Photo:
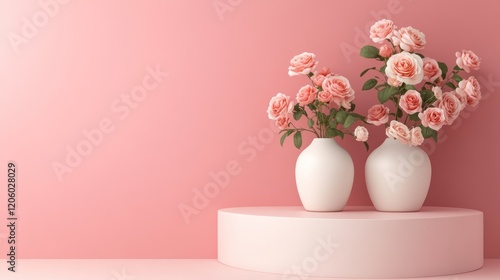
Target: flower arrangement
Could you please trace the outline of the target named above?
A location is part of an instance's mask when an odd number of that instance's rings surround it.
[[[353,102],[355,93],[347,78],[332,73],[330,69],[325,67],[318,71],[314,71],[318,63],[313,53],[304,52],[292,58],[288,71],[289,76],[304,75],[309,78],[311,83],[300,88],[296,96],[296,103],[283,93],[279,93],[271,99],[267,111],[269,119],[274,120],[282,135],[280,142],[282,146],[287,137],[293,134],[295,148],[300,148],[302,144],[302,131],[312,132],[317,138],[330,138],[338,136],[343,139],[345,134],[354,136],[356,140],[364,143],[368,150],[368,131],[364,126],[358,126],[352,133],[349,129],[358,120],[365,121],[365,117],[353,112],[355,107]],[[307,128],[297,127],[291,120],[292,114],[294,120],[298,121],[304,116],[307,120]]]
[[[368,111],[366,122],[378,126],[382,125],[386,126],[386,135],[410,146],[420,146],[426,138],[433,138],[437,143],[438,131],[445,125],[451,125],[466,106],[476,106],[481,98],[480,86],[474,75],[465,79],[460,75],[480,68],[480,58],[470,50],[464,50],[456,53],[456,66],[448,73],[448,68],[446,64],[425,56],[419,52],[423,49],[426,43],[425,36],[422,32],[412,27],[397,28],[391,20],[384,19],[375,23],[370,29],[370,37],[375,43],[384,44],[379,48],[369,45],[362,48],[359,54],[363,57],[383,62],[380,68],[372,67],[365,70],[361,73],[361,77],[371,70],[384,74],[383,78],[376,76],[366,81],[363,86],[363,90],[374,89],[378,91],[378,99],[380,103],[371,107]],[[392,102],[395,108],[391,109],[385,105],[388,101]]]

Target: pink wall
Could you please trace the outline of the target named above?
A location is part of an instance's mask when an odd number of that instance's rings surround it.
[[[174,1],[68,1],[40,0],[41,3],[67,3],[46,6],[52,15],[47,17],[39,1],[24,0],[0,2],[0,35],[0,126],[3,132],[0,148],[1,177],[6,178],[6,162],[14,159],[18,164],[18,227],[19,256],[26,258],[216,258],[216,220],[217,208],[263,205],[299,205],[293,170],[298,151],[289,143],[282,149],[265,112],[270,98],[279,91],[293,96],[305,80],[287,77],[287,67],[292,56],[305,51],[315,52],[321,66],[331,66],[334,71],[348,77],[357,92],[356,103],[363,112],[375,101],[375,93],[361,92],[360,71],[373,63],[358,56],[358,49],[366,40],[366,30],[377,17],[391,17],[399,27],[412,25],[425,33],[428,43],[424,53],[453,64],[455,50],[472,49],[483,58],[481,70],[476,73],[482,83],[485,100],[477,111],[464,114],[458,130],[448,126],[442,138],[446,143],[429,146],[434,174],[426,205],[464,207],[482,210],[485,215],[485,257],[500,258],[500,217],[498,164],[500,131],[492,118],[498,111],[500,41],[486,29],[496,25],[500,1],[413,1],[409,0],[349,1],[244,1],[240,0]],[[349,205],[371,204],[364,185],[364,164],[367,154],[359,143],[349,139],[341,144],[352,154],[357,174]],[[225,186],[185,221],[179,210],[182,205],[193,207],[194,192],[216,183]],[[376,147],[385,139],[382,131],[371,128],[371,146]],[[6,187],[0,191],[0,222],[6,219]],[[0,228],[0,255],[4,257],[6,227]],[[66,149],[78,149],[87,155],[79,160]],[[225,182],[214,180],[212,174],[228,174]],[[83,132],[94,136],[91,146]],[[59,178],[53,165],[62,166]],[[24,18],[31,22],[39,26],[28,26]]]

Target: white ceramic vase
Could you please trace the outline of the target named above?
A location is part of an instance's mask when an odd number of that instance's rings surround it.
[[[339,146],[333,138],[315,138],[309,146],[301,152],[297,159],[295,173],[298,192],[304,208],[309,211],[340,211],[345,207],[351,192],[354,176],[354,167],[352,159],[346,150]]]
[[[420,148],[403,144],[396,139],[388,138],[381,145],[370,154],[366,162],[365,171],[365,176],[368,192],[372,202],[378,211],[407,212],[420,210],[426,198],[429,189],[431,178],[431,163],[427,154]]]

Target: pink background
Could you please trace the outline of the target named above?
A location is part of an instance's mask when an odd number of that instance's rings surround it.
[[[296,54],[307,51],[316,53],[321,66],[330,66],[336,72],[349,78],[356,92],[357,111],[364,113],[376,99],[374,92],[362,92],[359,72],[373,63],[358,56],[358,48],[367,42],[365,33],[375,18],[390,17],[400,27],[412,25],[425,33],[428,42],[424,54],[454,64],[454,51],[472,48],[483,60],[481,70],[475,73],[482,85],[484,100],[477,111],[464,113],[455,129],[447,126],[441,138],[446,144],[426,144],[433,164],[433,179],[426,205],[464,207],[485,211],[485,258],[500,258],[500,214],[498,168],[500,130],[492,117],[498,113],[500,43],[496,35],[487,29],[496,26],[500,1],[418,1],[404,0],[356,1],[244,1],[240,0],[200,1],[70,1],[50,7],[52,16],[44,18],[43,9],[36,0],[0,2],[0,126],[3,132],[0,148],[1,177],[6,178],[6,162],[14,159],[18,164],[18,253],[20,258],[216,258],[216,220],[217,208],[265,205],[300,205],[294,181],[294,164],[299,151],[288,141],[282,149],[265,112],[270,98],[279,91],[293,96],[306,81],[301,77],[290,78],[287,74],[288,61]],[[361,144],[349,138],[340,144],[351,153],[355,163],[356,177],[349,205],[371,205],[364,183],[364,163],[368,154]],[[66,165],[67,147],[73,150],[87,142],[82,130],[94,131],[102,120],[111,127],[83,158],[59,179],[53,168],[54,161]],[[213,193],[203,207],[184,219],[178,207],[193,207],[194,192],[217,183],[210,174],[226,170],[233,172],[218,193]],[[124,103],[121,98],[136,92],[148,76],[147,67],[154,69],[158,66],[167,75],[138,102]],[[29,29],[20,45],[11,44],[12,33],[22,36],[25,17],[32,23],[34,18],[41,27]],[[384,140],[383,130],[370,127],[372,150]],[[4,223],[6,216],[6,187],[0,193],[0,220]],[[6,226],[0,226],[0,255],[5,256]],[[313,138],[307,136],[305,146]]]

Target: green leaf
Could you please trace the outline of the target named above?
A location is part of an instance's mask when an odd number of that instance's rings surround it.
[[[335,116],[335,120],[339,123],[343,124],[345,121],[347,117],[348,113],[345,111],[338,111],[336,115]]]
[[[348,115],[344,122],[343,126],[348,129],[352,124],[358,120],[358,118],[356,118],[356,117],[352,115]]]
[[[335,127],[337,126],[337,122],[332,118],[331,117],[328,121],[328,125],[331,127]]]
[[[280,145],[283,146],[284,142],[287,137],[293,133],[293,130],[289,130],[284,134],[282,135],[280,141]]]
[[[327,117],[323,112],[318,111],[317,113],[317,117],[318,123],[325,123],[328,118]]]
[[[311,77],[315,75],[313,74],[315,73],[311,72],[306,75],[309,77]]]
[[[456,74],[454,74],[452,78],[458,83],[462,81],[463,79],[459,76]]]
[[[365,69],[365,70],[361,72],[360,77],[361,77],[366,74],[369,70],[373,70],[377,68],[375,67],[370,67],[372,68]]]
[[[385,74],[385,71],[387,66],[385,65],[381,67],[379,71],[384,74]]]
[[[338,130],[338,137],[339,135],[341,139],[344,139],[344,133],[342,131]]]
[[[294,144],[296,148],[300,149],[302,145],[302,136],[300,131],[297,131],[294,135]]]
[[[311,128],[313,127],[314,123],[315,122],[311,119],[309,119],[308,122],[308,127]]]
[[[315,111],[317,109],[316,105],[315,105],[312,103],[307,105],[311,111]]]
[[[380,84],[376,86],[375,85],[374,89],[379,90],[384,87],[387,87],[387,84]]]
[[[367,151],[369,150],[369,146],[367,142],[366,141],[362,143],[364,144]]]
[[[456,88],[456,87],[452,82],[448,82],[445,84],[453,90],[457,89]]]
[[[353,103],[351,103],[351,108],[347,111],[351,112],[355,110],[356,105]]]
[[[333,116],[337,111],[337,109],[333,108],[332,108],[331,107],[329,116],[332,117],[333,117]]]
[[[280,144],[282,147],[287,136],[286,134],[283,134],[280,139]]]
[[[329,137],[334,137],[338,135],[337,130],[333,128],[329,127],[327,127],[326,130],[326,136]]]
[[[426,57],[424,55],[419,53],[414,53],[423,59],[424,58]]]
[[[434,92],[430,90],[426,89],[424,89],[420,91],[420,94],[422,98],[422,100],[424,103],[428,101],[430,98],[434,97]]]
[[[405,87],[406,90],[415,90],[416,89],[414,85],[412,85],[406,84]]]
[[[458,71],[463,70],[463,69],[458,66],[455,66],[453,69]]]
[[[293,115],[293,116],[295,120],[299,120],[302,116],[303,115],[303,111],[301,110],[297,111],[295,111]]]
[[[379,56],[379,49],[373,46],[369,45],[368,45],[361,48],[360,53],[361,56],[367,58],[378,58]]]
[[[398,93],[398,89],[394,87],[390,86],[386,88],[385,88],[378,92],[378,98],[381,103],[385,103],[386,102],[394,95]]]
[[[396,113],[396,116],[397,118],[401,118],[403,116],[403,112],[401,108],[398,106]]]
[[[425,139],[429,138],[433,138],[435,141],[436,143],[438,140],[438,136],[437,131],[434,130],[429,127],[424,127],[426,126],[420,125],[422,134]]]
[[[341,131],[337,129],[330,127],[329,126],[326,130],[326,136],[329,137],[333,137],[340,136],[343,140],[344,136],[344,133]]]
[[[442,75],[441,76],[443,80],[445,79],[448,71],[448,68],[446,64],[442,62],[438,62],[438,65],[442,72]]]
[[[420,118],[418,116],[419,113],[416,113],[409,115],[410,120],[415,121],[420,121]]]
[[[364,116],[360,115],[356,113],[351,112],[350,115],[351,115],[357,118],[357,119],[364,120]]]
[[[363,85],[362,90],[369,90],[376,86],[377,84],[377,80],[372,78],[372,79],[367,80]]]
[[[434,96],[432,96],[432,97],[425,101],[429,104],[433,104],[436,100],[437,102],[437,98]]]

